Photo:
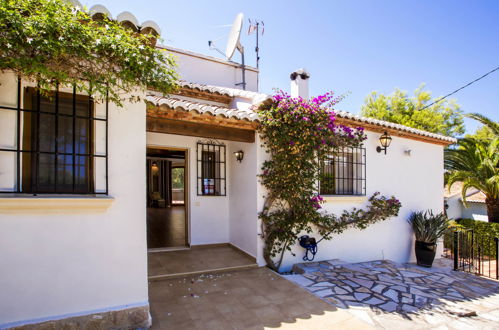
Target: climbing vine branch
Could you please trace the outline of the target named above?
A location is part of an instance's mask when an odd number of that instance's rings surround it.
[[[95,99],[102,98],[109,92],[109,100],[120,105],[125,96],[133,99],[136,88],[150,88],[166,93],[175,88],[177,78],[175,61],[172,56],[154,46],[153,36],[136,33],[124,27],[118,22],[105,17],[99,20],[93,20],[88,13],[64,0],[1,0],[0,5],[0,71],[12,71],[18,75],[36,81],[42,92],[46,92],[58,85],[76,86],[78,91],[83,91],[93,95]]]

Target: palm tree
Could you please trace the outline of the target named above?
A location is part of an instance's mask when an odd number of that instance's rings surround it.
[[[487,213],[490,222],[499,223],[499,173],[498,169],[499,161],[499,138],[495,137],[490,141],[484,141],[468,138],[459,139],[457,148],[445,150],[445,167],[449,171],[447,180],[449,187],[455,182],[462,182],[462,197],[464,205],[466,206],[466,193],[469,188],[476,188],[485,194],[486,198]]]

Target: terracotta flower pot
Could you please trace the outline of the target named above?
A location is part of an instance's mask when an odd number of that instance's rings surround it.
[[[435,243],[429,243],[420,241],[416,241],[415,244],[415,252],[417,260],[417,264],[420,266],[426,267],[430,268],[431,267],[435,257],[436,253],[437,244]]]

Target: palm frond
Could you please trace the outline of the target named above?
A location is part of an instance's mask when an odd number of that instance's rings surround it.
[[[468,113],[470,114],[465,114],[466,117],[473,119],[480,122],[481,123],[489,128],[496,137],[498,137],[499,135],[499,124],[491,119],[481,114],[477,113]]]

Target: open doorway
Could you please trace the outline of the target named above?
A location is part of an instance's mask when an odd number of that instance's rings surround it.
[[[147,148],[147,239],[148,249],[160,249],[182,247],[188,246],[187,203],[186,199],[187,193],[187,159],[185,150],[179,150],[152,148]]]

